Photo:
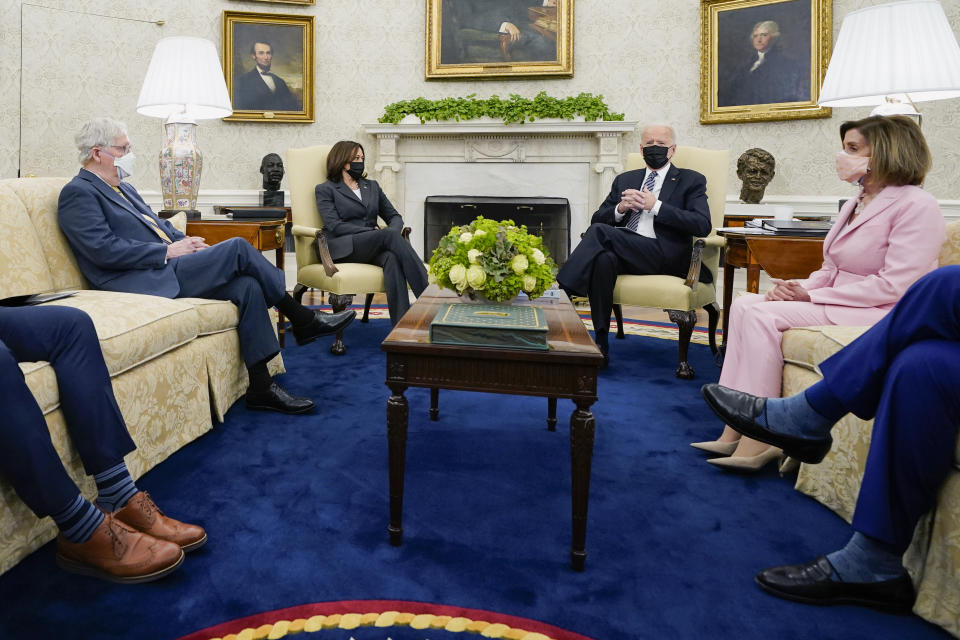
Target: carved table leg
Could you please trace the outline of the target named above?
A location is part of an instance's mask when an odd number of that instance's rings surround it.
[[[352,302],[353,298],[352,294],[341,295],[330,293],[329,299],[333,312],[336,313],[345,310]],[[343,342],[343,332],[341,331],[336,333],[334,342],[330,348],[330,352],[335,355],[342,355],[346,352],[346,348]]]
[[[549,431],[556,431],[557,417],[557,397],[550,397],[548,400],[548,408],[547,425]]]
[[[399,547],[402,543],[402,513],[405,467],[405,453],[407,434],[409,409],[407,400],[403,394],[408,386],[395,382],[387,383],[393,394],[387,401],[387,420],[389,484],[390,522],[388,529],[391,545]]]
[[[438,406],[439,392],[439,388],[430,388],[430,402],[429,415],[431,421],[438,421],[439,417],[439,410]]]
[[[586,557],[585,544],[590,477],[595,431],[595,422],[593,414],[588,410],[593,401],[575,399],[577,409],[572,413],[570,426],[572,486],[572,531],[571,566],[575,571],[584,571]]]
[[[697,315],[695,310],[688,311],[672,310],[667,310],[670,320],[678,325],[679,330],[678,337],[678,353],[679,365],[675,372],[676,377],[687,380],[694,378],[695,373],[688,361],[688,351],[693,329],[696,325]]]

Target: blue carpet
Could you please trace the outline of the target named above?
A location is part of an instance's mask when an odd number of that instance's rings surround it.
[[[809,560],[844,543],[850,533],[844,522],[770,471],[756,477],[728,475],[708,465],[687,443],[714,437],[721,427],[698,395],[699,386],[719,376],[707,347],[690,345],[696,381],[675,380],[676,342],[632,336],[611,342],[612,366],[601,374],[587,541],[587,571],[579,574],[568,569],[570,526],[568,422],[573,403],[561,400],[557,433],[545,430],[545,399],[448,392],[440,393],[440,422],[427,420],[428,391],[411,388],[403,547],[393,548],[388,543],[384,360],[379,344],[391,327],[382,319],[348,329],[346,356],[331,356],[327,341],[284,350],[289,372],[281,381],[290,391],[314,397],[320,407],[314,416],[290,417],[231,409],[225,423],[171,457],[139,482],[169,514],[205,524],[211,541],[170,578],[146,585],[119,586],[58,571],[49,544],[0,578],[0,638],[176,638],[209,626],[269,610],[327,601],[376,599],[418,601],[481,609],[538,620],[599,640],[638,638],[850,638],[948,638],[945,632],[917,618],[893,616],[854,607],[817,608],[781,601],[762,593],[751,581],[757,570],[770,565]],[[388,638],[390,631],[353,631],[354,638]],[[299,637],[350,638],[325,632]]]

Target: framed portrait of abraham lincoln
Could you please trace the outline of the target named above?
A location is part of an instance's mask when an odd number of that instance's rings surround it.
[[[701,47],[700,122],[704,124],[767,121],[830,117],[831,109],[817,106],[820,89],[829,60],[832,43],[832,0],[701,0]]]
[[[273,14],[231,11],[223,11],[223,69],[234,112],[226,121],[301,122],[314,122],[313,74],[314,70],[314,15]]]
[[[427,79],[544,76],[573,77],[573,0],[426,0],[425,75]]]

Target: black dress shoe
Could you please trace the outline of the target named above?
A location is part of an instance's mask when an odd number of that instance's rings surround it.
[[[805,463],[813,464],[820,463],[831,447],[833,438],[829,434],[824,438],[807,438],[778,433],[759,423],[757,419],[764,415],[766,399],[725,387],[715,383],[703,385],[701,392],[710,408],[731,427],[742,434],[755,440],[781,448],[785,455]]]
[[[300,327],[293,326],[292,331],[298,345],[305,345],[323,336],[337,333],[347,327],[356,317],[356,312],[352,310],[346,310],[328,315],[316,310],[313,320],[308,324]]]
[[[291,395],[282,388],[276,382],[272,382],[266,390],[257,392],[247,392],[246,397],[246,408],[254,410],[268,410],[291,414],[303,414],[312,410],[315,406],[312,400]]]
[[[760,572],[755,578],[756,583],[765,591],[781,598],[809,604],[823,605],[849,604],[866,606],[893,613],[909,613],[916,598],[911,579],[905,571],[897,578],[885,581],[864,583],[834,581],[830,578],[832,567],[824,555],[807,564],[775,567]]]

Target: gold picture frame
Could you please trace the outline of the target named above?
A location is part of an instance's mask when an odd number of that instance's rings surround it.
[[[279,3],[299,5],[315,5],[316,0],[242,0],[247,1],[259,2],[264,3]]]
[[[270,14],[234,11],[223,11],[223,71],[234,112],[225,121],[249,121],[295,123],[314,123],[314,16],[283,14]]]
[[[832,0],[701,0],[701,48],[700,123],[706,124],[772,121],[830,117],[832,109],[818,106],[819,92],[828,65],[832,43]]]
[[[494,78],[536,76],[573,77],[573,0],[488,0],[484,2],[469,2],[462,0],[426,0],[425,77],[429,79],[460,78]]]

